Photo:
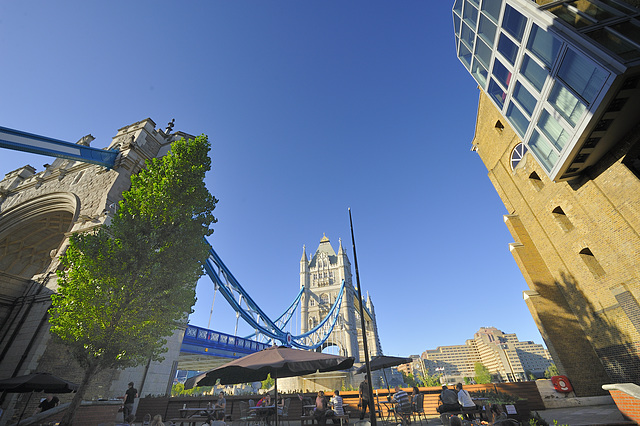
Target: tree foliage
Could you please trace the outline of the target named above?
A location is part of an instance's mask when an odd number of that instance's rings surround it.
[[[559,372],[557,367],[555,364],[551,364],[545,371],[544,376],[545,378],[550,379],[551,377],[559,375]]]
[[[217,202],[204,185],[205,173],[210,170],[209,143],[205,135],[192,140],[175,141],[166,157],[147,160],[147,167],[131,178],[131,188],[126,191],[111,222],[90,232],[73,234],[69,239],[69,246],[61,260],[62,267],[58,273],[58,293],[52,296],[53,303],[50,312],[51,333],[65,343],[85,371],[82,387],[86,385],[93,374],[104,369],[133,367],[152,360],[162,360],[167,337],[185,320],[195,301],[195,284],[203,272],[202,263],[207,255],[207,245],[203,238],[213,232],[208,226],[216,222],[212,212]],[[64,418],[62,424],[68,424],[72,420]]]
[[[275,379],[274,379],[268,374],[267,378],[261,382],[262,384],[261,389],[269,389],[273,387],[275,383]]]
[[[480,362],[476,362],[474,365],[474,370],[475,374],[474,379],[478,384],[482,384],[491,383],[492,377],[489,369]]]
[[[441,384],[440,379],[442,375],[438,374],[430,375],[427,372],[426,376],[425,374],[420,374],[418,378],[418,379],[424,387],[431,387],[440,386]]]

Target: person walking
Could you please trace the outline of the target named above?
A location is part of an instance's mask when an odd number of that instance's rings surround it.
[[[138,396],[138,391],[134,387],[134,383],[129,381],[128,388],[125,393],[124,397],[123,416],[125,420],[132,414],[134,404],[135,400]]]
[[[369,387],[366,375],[363,381],[359,386],[359,391],[360,403],[362,411],[361,410],[360,420],[363,420],[367,407],[369,407],[370,415],[374,415],[375,412],[373,408],[371,395],[369,393]]]

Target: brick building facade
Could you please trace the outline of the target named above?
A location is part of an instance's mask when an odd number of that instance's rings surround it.
[[[548,2],[468,0],[454,2],[454,24],[458,46],[458,56],[481,87],[473,149],[485,164],[490,178],[506,208],[505,223],[514,239],[510,249],[530,289],[523,294],[530,311],[561,373],[569,376],[578,396],[604,394],[601,384],[613,382],[640,382],[640,143],[637,108],[640,97],[640,41],[637,36],[639,11],[617,1]],[[631,25],[636,35],[624,33]],[[493,32],[487,37],[487,21]]]

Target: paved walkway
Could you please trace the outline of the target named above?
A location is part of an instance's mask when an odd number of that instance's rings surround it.
[[[558,425],[580,426],[603,425],[634,425],[637,423],[625,420],[621,413],[613,403],[609,405],[587,406],[567,408],[550,409],[546,410],[538,411],[541,417],[547,421],[551,425],[553,425],[553,420],[557,420]]]

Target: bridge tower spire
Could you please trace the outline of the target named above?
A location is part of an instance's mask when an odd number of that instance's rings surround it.
[[[363,356],[359,342],[359,324],[357,320],[359,314],[359,307],[356,303],[357,297],[352,281],[351,264],[340,239],[337,255],[328,239],[324,233],[317,249],[309,261],[304,247],[300,270],[300,286],[304,285],[305,289],[301,303],[301,333],[304,333],[316,326],[325,315],[336,300],[342,281],[345,280],[345,292],[340,305],[340,313],[339,320],[324,347],[336,345],[341,355],[353,356],[357,362],[362,362]],[[379,341],[374,315],[368,309],[365,313],[372,341]],[[372,356],[380,355],[379,343],[372,348]]]

